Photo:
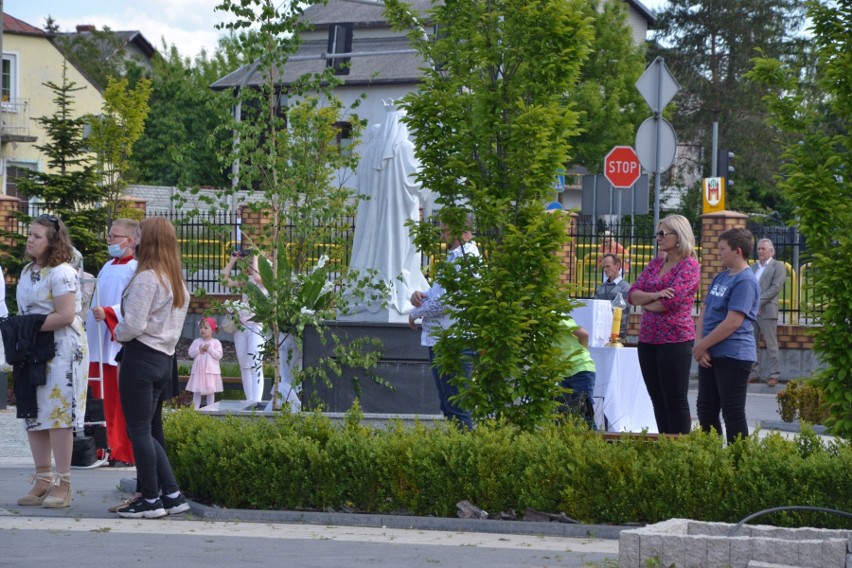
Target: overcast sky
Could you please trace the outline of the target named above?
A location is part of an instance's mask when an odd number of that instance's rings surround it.
[[[203,47],[210,51],[214,48],[221,32],[215,29],[215,25],[222,22],[226,14],[213,11],[218,0],[3,0],[5,12],[39,28],[43,28],[47,16],[51,15],[64,33],[74,31],[79,24],[93,24],[99,29],[106,25],[115,31],[138,30],[159,50],[164,37],[167,45],[175,44],[183,56],[195,57]],[[640,0],[648,9],[657,10],[665,4],[665,0]]]

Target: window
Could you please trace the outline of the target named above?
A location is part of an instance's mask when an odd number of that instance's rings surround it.
[[[18,97],[17,90],[17,59],[16,55],[7,54],[3,54],[2,65],[2,103],[12,103]]]
[[[329,28],[328,48],[327,52],[329,56],[326,61],[326,66],[334,68],[334,75],[348,75],[350,66],[350,58],[346,57],[342,58],[329,57],[333,54],[344,53],[350,53],[352,48],[353,23],[345,23],[343,24],[332,24]]]
[[[341,155],[347,156],[351,155],[351,147],[353,143],[351,135],[352,125],[348,122],[338,122],[333,125],[337,128],[336,143]]]
[[[13,162],[7,162],[5,181],[5,195],[12,197],[18,197],[21,201],[18,207],[21,212],[29,214],[29,199],[26,195],[22,194],[17,191],[17,181],[21,178],[26,177],[29,171],[37,171],[37,164],[33,163]]]

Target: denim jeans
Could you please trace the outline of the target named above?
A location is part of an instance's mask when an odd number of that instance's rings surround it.
[[[592,430],[596,430],[596,426],[594,422],[594,413],[592,409],[592,402],[596,376],[595,371],[583,371],[565,379],[560,382],[560,386],[571,389],[573,392],[562,395],[560,401],[563,407],[559,411],[569,411],[581,405],[579,408],[582,412],[584,418]]]
[[[457,386],[451,384],[454,377],[453,375],[442,375],[434,363],[434,351],[432,347],[428,348],[429,359],[433,376],[435,382],[439,397],[441,412],[448,420],[454,421],[460,429],[473,430],[473,424],[470,411],[462,409],[455,403],[450,401],[450,398],[458,395],[459,391]],[[465,377],[470,378],[472,371],[472,353],[465,352],[462,367]]]
[[[129,437],[132,445],[137,472],[138,486],[145,499],[156,499],[160,494],[160,489],[165,495],[178,491],[178,486],[163,446],[156,438],[154,433],[161,429],[161,424],[153,426],[154,417],[158,415],[158,408],[163,391],[172,378],[173,358],[134,340],[124,345],[124,353],[119,372],[119,391]]]
[[[712,368],[699,367],[699,388],[697,398],[697,413],[702,430],[709,432],[713,428],[721,435],[720,409],[725,423],[725,432],[728,443],[732,443],[739,436],[748,437],[748,428],[745,411],[748,378],[754,362],[722,357],[712,359]]]
[[[693,340],[685,342],[661,344],[638,343],[638,356],[641,370],[653,407],[659,433],[689,433],[692,425],[688,401],[689,374],[692,360]]]

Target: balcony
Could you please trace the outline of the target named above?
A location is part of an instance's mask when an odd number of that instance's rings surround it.
[[[29,101],[24,99],[12,99],[0,102],[0,106],[2,119],[2,144],[6,144],[10,142],[35,142],[38,138],[30,133]]]

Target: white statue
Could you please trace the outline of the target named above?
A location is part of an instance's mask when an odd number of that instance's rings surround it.
[[[424,198],[419,182],[415,178],[419,165],[414,153],[414,144],[408,139],[409,130],[400,118],[404,115],[391,103],[385,103],[386,119],[383,124],[371,126],[366,133],[357,170],[358,192],[366,197],[358,205],[350,269],[361,271],[372,269],[378,271],[379,278],[389,284],[391,289],[387,307],[389,315],[400,321],[413,308],[409,300],[413,291],[429,288],[421,269],[421,258],[410,236],[406,221],[419,221],[419,210]],[[368,306],[361,309],[375,313],[379,311],[379,306]]]

